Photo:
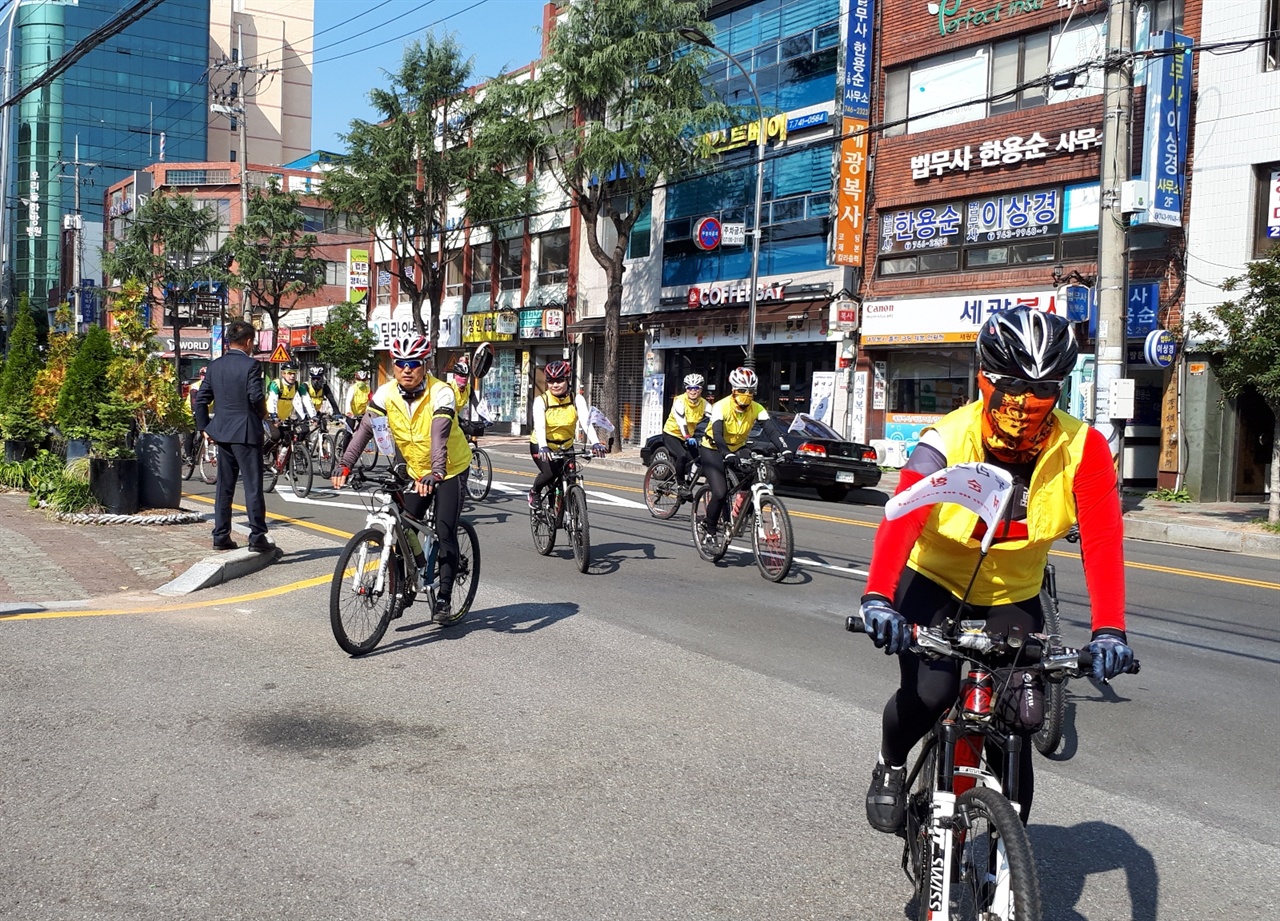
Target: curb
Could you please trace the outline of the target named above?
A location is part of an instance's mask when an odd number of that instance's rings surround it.
[[[154,590],[155,595],[178,596],[222,584],[228,581],[260,571],[279,559],[283,553],[281,549],[273,544],[274,550],[268,553],[258,553],[245,548],[215,554],[195,564],[178,577]]]
[[[1134,516],[1124,516],[1124,534],[1126,538],[1184,546],[1196,548],[1238,553],[1280,559],[1280,535],[1261,534],[1257,533],[1158,521]]]

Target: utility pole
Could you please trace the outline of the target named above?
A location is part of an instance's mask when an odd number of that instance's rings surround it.
[[[79,329],[82,312],[83,292],[81,288],[81,281],[84,262],[84,228],[81,207],[81,185],[91,185],[93,181],[87,178],[81,179],[81,166],[87,166],[89,173],[100,164],[80,161],[78,138],[78,133],[75,138],[74,157],[72,161],[59,160],[57,165],[60,170],[68,166],[73,166],[74,200],[73,229],[75,240],[72,256],[72,289],[73,329]]]
[[[1127,217],[1122,211],[1122,188],[1130,178],[1130,122],[1133,92],[1131,63],[1131,0],[1112,0],[1108,10],[1104,92],[1104,122],[1101,152],[1098,305],[1094,407],[1086,407],[1089,422],[1106,436],[1122,480],[1123,476],[1123,435],[1133,398],[1122,399],[1126,372],[1127,344]]]

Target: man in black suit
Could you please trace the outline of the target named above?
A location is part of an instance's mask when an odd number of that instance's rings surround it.
[[[237,320],[229,324],[226,335],[227,351],[208,365],[204,382],[197,394],[194,411],[197,428],[218,445],[218,472],[213,533],[214,550],[234,550],[239,545],[231,539],[231,507],[237,478],[243,475],[245,501],[250,527],[249,550],[267,553],[275,548],[268,540],[263,489],[263,420],[266,415],[265,392],[259,363],[252,357],[254,330],[249,323]],[[211,418],[208,406],[216,401],[216,412]]]

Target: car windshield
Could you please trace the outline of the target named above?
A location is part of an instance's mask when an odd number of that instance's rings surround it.
[[[836,431],[819,420],[804,413],[778,413],[770,415],[776,419],[778,425],[785,431],[809,438],[840,441],[841,437]]]

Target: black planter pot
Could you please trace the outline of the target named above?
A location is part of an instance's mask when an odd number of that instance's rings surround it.
[[[66,461],[69,463],[80,458],[88,456],[89,452],[90,443],[89,439],[79,438],[75,439],[68,439],[66,443]]]
[[[39,446],[35,442],[11,440],[5,440],[5,461],[10,462],[20,462],[32,458],[36,455]]]
[[[134,514],[139,510],[138,463],[137,458],[113,459],[92,458],[90,464],[90,488],[96,500],[109,512],[115,514]]]
[[[182,482],[181,473],[180,436],[176,434],[139,433],[134,446],[138,457],[138,472],[139,502],[143,508],[179,508]]]

